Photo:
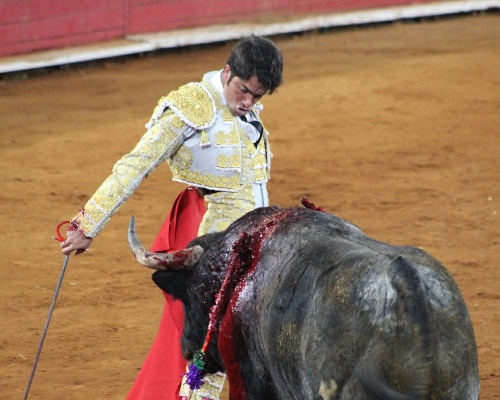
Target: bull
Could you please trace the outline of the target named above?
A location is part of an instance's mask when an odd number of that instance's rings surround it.
[[[438,260],[418,248],[392,245],[372,239],[350,222],[312,207],[281,208],[274,206],[254,210],[236,221],[225,231],[196,238],[186,249],[166,254],[147,251],[138,240],[133,216],[129,230],[129,244],[138,262],[155,270],[153,280],[161,288],[184,303],[185,321],[181,343],[184,357],[190,361],[205,341],[204,366],[206,372],[226,371],[229,383],[230,400],[309,399],[313,400],[380,399],[390,400],[431,399],[479,399],[479,387],[477,351],[471,320],[459,289],[451,275]]]

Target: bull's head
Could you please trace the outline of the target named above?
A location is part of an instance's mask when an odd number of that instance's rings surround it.
[[[132,217],[129,225],[128,240],[132,252],[139,263],[157,271],[153,273],[153,280],[162,290],[183,302],[185,316],[183,334],[181,341],[181,345],[184,358],[190,360],[195,352],[201,348],[207,331],[210,307],[213,303],[215,296],[221,285],[220,276],[221,271],[211,267],[212,262],[201,259],[205,252],[219,235],[214,233],[194,240],[189,248],[167,253],[155,253],[144,248],[139,239],[136,230],[135,218]],[[210,347],[206,368],[209,373],[224,370],[216,345],[216,340],[213,340]]]

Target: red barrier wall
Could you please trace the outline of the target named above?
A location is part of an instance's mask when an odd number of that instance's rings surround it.
[[[435,0],[332,0],[0,0],[0,57],[5,56],[61,47],[85,44],[119,38],[129,34],[161,31],[222,23],[262,20],[271,21],[273,17],[288,17],[319,13],[328,13],[400,5],[436,2]]]

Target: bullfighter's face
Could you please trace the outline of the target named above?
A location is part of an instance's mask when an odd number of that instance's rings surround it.
[[[268,91],[260,85],[256,76],[252,76],[249,80],[244,80],[231,74],[231,69],[227,64],[222,73],[221,79],[223,86],[223,92],[227,105],[233,116],[242,116],[248,114],[257,101],[259,101]]]

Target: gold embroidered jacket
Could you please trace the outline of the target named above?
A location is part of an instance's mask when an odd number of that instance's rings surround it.
[[[167,161],[172,172],[174,180],[197,186],[222,192],[238,192],[242,187],[255,182],[260,183],[269,181],[270,155],[267,130],[256,148],[248,139],[248,136],[237,120],[223,103],[221,96],[205,76],[202,82],[188,84],[160,99],[147,126],[147,131],[133,150],[118,161],[114,166],[111,174],[99,188],[73,221],[77,224],[80,231],[88,237],[95,237],[121,205],[128,199],[142,181],[162,162]],[[258,114],[259,108],[254,106],[254,115]]]

